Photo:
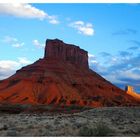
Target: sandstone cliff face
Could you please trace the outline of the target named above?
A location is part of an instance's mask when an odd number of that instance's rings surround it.
[[[67,61],[68,61],[79,66],[79,67],[83,67],[88,68],[88,55],[87,51],[84,50],[79,48],[78,46],[73,45],[64,43],[63,41],[56,39],[54,40],[48,40],[46,41],[45,52],[44,58],[57,59],[60,61],[60,60]]]
[[[39,60],[32,64],[22,68],[16,72],[17,73],[7,79],[0,81],[0,103],[9,103],[32,104],[43,104],[66,105],[75,105],[95,107],[108,106],[125,106],[140,105],[140,102],[131,96],[127,94],[122,90],[118,88],[103,78],[95,72],[89,69],[88,64],[88,57],[87,52],[74,45],[67,44],[62,41],[57,39],[53,40],[47,40],[46,42],[45,53],[44,58]]]

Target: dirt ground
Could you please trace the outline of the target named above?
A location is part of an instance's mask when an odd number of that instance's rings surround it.
[[[0,113],[0,136],[126,136],[124,137],[129,136],[139,137],[140,135],[140,107],[106,107],[102,108],[97,108],[83,111],[79,113],[50,113],[46,112],[42,113],[23,113],[23,112],[18,114]]]

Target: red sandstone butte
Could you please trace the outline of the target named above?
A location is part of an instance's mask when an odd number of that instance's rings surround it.
[[[88,62],[88,54],[86,50],[81,49],[77,46],[69,44],[67,44],[62,41],[57,39],[51,40],[50,39],[46,41],[45,52],[44,58],[40,59],[34,63],[25,67],[24,67],[19,70],[12,76],[7,79],[0,81],[0,103],[7,103],[12,104],[16,103],[23,104],[40,104],[68,105],[66,106],[73,105],[88,106],[92,107],[113,106],[129,106],[140,105],[140,101],[127,94],[122,90],[115,86],[95,72],[89,69]]]

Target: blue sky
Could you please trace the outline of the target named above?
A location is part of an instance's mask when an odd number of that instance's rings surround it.
[[[0,79],[6,78],[14,73],[18,69],[28,64],[32,63],[42,57],[44,53],[44,44],[46,39],[48,38],[52,39],[57,38],[62,40],[67,43],[71,43],[79,46],[89,52],[89,60],[90,68],[94,70],[113,83],[122,88],[129,84],[134,86],[136,91],[140,93],[140,37],[140,5],[138,4],[60,4],[37,4],[0,4],[0,49],[1,47],[0,56]]]

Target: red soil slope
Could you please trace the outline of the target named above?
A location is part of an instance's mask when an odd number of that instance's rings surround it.
[[[112,84],[93,71],[89,69],[88,64],[88,55],[86,51],[81,49],[77,46],[67,44],[57,39],[53,40],[46,40],[45,54],[44,58],[39,60],[34,63],[23,68],[19,70],[12,76],[7,79],[0,81],[0,103],[9,103],[32,104],[44,104],[75,105],[96,107],[107,106],[127,106],[140,105],[140,101],[137,100]]]

